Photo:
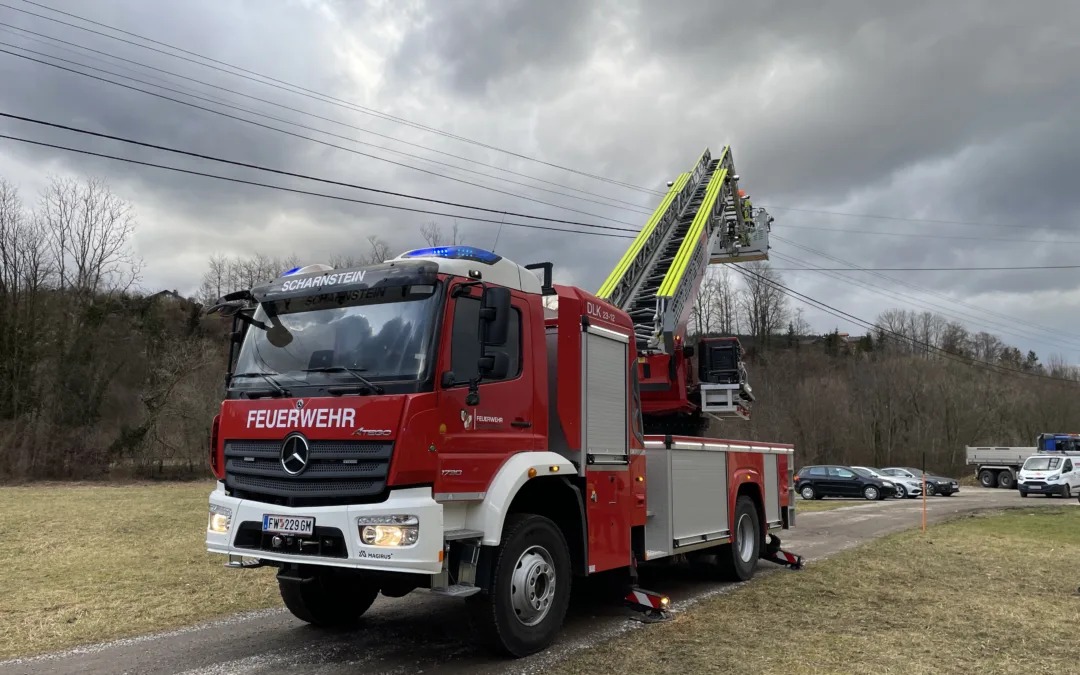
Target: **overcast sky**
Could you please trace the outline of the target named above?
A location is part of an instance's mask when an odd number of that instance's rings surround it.
[[[0,107],[3,111],[301,173],[455,201],[577,221],[639,228],[659,197],[585,176],[590,174],[656,190],[693,164],[703,147],[731,144],[743,188],[775,215],[774,267],[957,267],[1078,264],[1080,189],[1080,2],[1041,0],[1029,3],[955,0],[892,2],[877,0],[774,2],[585,0],[42,0],[42,4],[339,99],[335,104],[252,81],[191,62],[16,10],[24,10],[144,45],[139,39],[19,0],[2,0],[0,22],[76,44],[60,44],[0,26],[0,41],[182,91],[178,94],[97,72],[104,77],[324,140],[335,148],[0,53]],[[290,255],[315,263],[335,253],[366,252],[366,236],[377,233],[397,251],[422,245],[420,227],[430,216],[279,192],[2,141],[0,175],[18,184],[29,202],[50,174],[101,175],[138,210],[139,226],[133,246],[146,262],[142,286],[194,292],[211,253]],[[1026,348],[1080,362],[1080,270],[850,274],[840,279],[809,271],[783,271],[786,283],[800,292],[867,320],[888,308],[932,309]],[[504,227],[497,251],[522,263],[552,260],[558,281],[596,291],[630,240]],[[202,162],[0,119],[2,133],[298,188],[397,204],[416,203]],[[467,243],[492,247],[499,225],[461,221]],[[814,329],[862,331],[858,326],[806,308]],[[473,144],[359,111],[357,105],[477,142]],[[285,120],[281,123],[191,98],[189,92]],[[486,177],[382,150],[361,141],[496,176]],[[367,154],[488,186],[496,192],[373,158]],[[545,183],[432,152],[428,148],[549,181]],[[581,200],[506,182],[503,178],[579,196]],[[177,75],[265,99],[255,101]],[[483,147],[511,150],[538,162]]]

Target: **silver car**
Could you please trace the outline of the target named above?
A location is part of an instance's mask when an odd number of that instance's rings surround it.
[[[922,480],[900,475],[885,475],[876,469],[860,466],[852,466],[851,468],[862,475],[892,481],[895,485],[896,492],[895,497],[899,499],[920,497],[922,493]]]

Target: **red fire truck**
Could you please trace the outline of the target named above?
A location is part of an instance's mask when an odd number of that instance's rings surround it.
[[[466,599],[481,636],[507,655],[523,656],[547,647],[563,623],[573,579],[621,569],[632,584],[639,566],[679,558],[730,579],[749,579],[761,558],[798,565],[770,532],[794,525],[792,446],[703,438],[708,420],[746,418],[751,399],[735,340],[711,341],[696,372],[693,349],[684,344],[687,315],[707,264],[761,258],[767,254],[768,214],[744,220],[729,148],[715,160],[706,149],[693,170],[679,177],[598,294],[552,283],[552,264],[522,265],[480,248],[449,246],[410,251],[384,263],[348,269],[317,265],[292,270],[266,284],[225,296],[212,310],[233,318],[226,398],[213,422],[210,462],[218,483],[210,497],[207,548],[228,555],[228,567],[275,566],[283,602],[296,617],[321,627],[352,624],[382,595],[398,598],[418,589]],[[667,598],[632,587],[628,599],[662,610]]]

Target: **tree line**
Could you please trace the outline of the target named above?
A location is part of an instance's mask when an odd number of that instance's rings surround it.
[[[218,317],[206,317],[202,309],[224,294],[274,277],[303,261],[263,255],[210,256],[196,297],[139,291],[142,262],[131,248],[138,223],[134,207],[99,179],[52,178],[40,194],[25,199],[14,185],[0,179],[0,474],[1,480],[114,478],[133,476],[206,477],[209,424],[220,405],[229,326]],[[961,472],[964,444],[1030,445],[1041,431],[1069,431],[1080,416],[1075,369],[1058,358],[1043,363],[1031,352],[1023,353],[990,333],[976,332],[938,315],[900,310],[883,311],[868,334],[845,342],[836,331],[815,337],[801,312],[774,283],[783,280],[767,263],[749,263],[743,275],[727,267],[708,273],[690,316],[691,333],[740,335],[753,343],[748,368],[758,400],[751,421],[716,424],[715,435],[795,443],[798,464],[824,461],[918,465],[923,456],[936,471]],[[326,262],[344,267],[384,260],[396,254],[380,236],[370,236],[353,256],[339,255]],[[417,233],[430,246],[464,242],[459,226],[429,222]]]

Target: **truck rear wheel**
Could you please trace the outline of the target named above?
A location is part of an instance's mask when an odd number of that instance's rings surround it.
[[[494,552],[488,591],[471,596],[466,600],[482,638],[498,651],[516,657],[522,657],[542,650],[552,641],[561,627],[569,604],[571,580],[569,549],[561,531],[550,519],[530,514],[512,514],[507,517],[500,546]]]
[[[746,581],[753,577],[760,554],[760,548],[763,539],[758,511],[752,498],[747,495],[742,495],[737,498],[734,519],[734,528],[731,544],[720,547],[717,557],[717,565],[720,576],[727,581]]]
[[[313,576],[302,579],[295,579],[279,576],[278,580],[280,593],[285,605],[296,618],[316,626],[329,628],[353,625],[370,607],[378,595],[379,587],[355,573],[344,570],[330,569],[320,569]]]
[[[997,481],[999,488],[1010,489],[1014,487],[1014,477],[1010,470],[1003,470],[998,474]]]
[[[996,486],[997,482],[997,478],[994,472],[988,469],[983,469],[979,475],[979,479],[982,486],[986,488],[992,488]]]

